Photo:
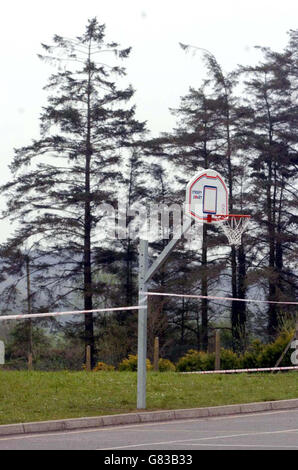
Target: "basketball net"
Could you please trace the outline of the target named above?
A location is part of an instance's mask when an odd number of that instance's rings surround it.
[[[230,245],[237,247],[241,245],[242,241],[242,235],[248,225],[250,217],[249,215],[229,215],[225,218],[220,220],[223,231],[228,239]]]
[[[250,215],[236,214],[227,214],[223,215],[219,214],[213,214],[215,215],[208,214],[205,220],[208,223],[215,223],[220,224],[231,246],[240,246],[242,241],[242,235],[248,224],[251,216]]]

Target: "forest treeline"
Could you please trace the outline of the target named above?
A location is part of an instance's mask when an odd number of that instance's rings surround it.
[[[181,98],[178,108],[170,109],[176,123],[172,131],[152,137],[147,123],[137,120],[133,86],[127,84],[125,61],[132,50],[106,40],[105,26],[92,17],[88,22],[82,35],[71,39],[55,35],[51,44],[43,44],[40,59],[53,65],[53,72],[46,85],[47,101],[40,114],[40,138],[16,150],[10,164],[11,179],[0,188],[7,202],[1,216],[17,228],[1,247],[1,313],[22,312],[27,313],[137,305],[138,277],[138,237],[132,225],[140,209],[158,205],[162,218],[172,203],[183,205],[187,181],[201,168],[214,168],[223,175],[229,189],[229,213],[251,214],[251,220],[240,247],[230,247],[219,227],[204,223],[202,245],[198,250],[182,238],[166,263],[155,276],[150,289],[155,291],[228,297],[242,299],[264,299],[273,303],[255,304],[233,300],[224,302],[187,298],[150,297],[148,323],[148,355],[152,355],[154,337],[158,336],[162,356],[175,361],[189,349],[206,351],[211,348],[214,329],[221,328],[223,345],[237,352],[245,351],[253,339],[260,338],[266,342],[274,340],[282,330],[294,324],[296,306],[276,303],[295,300],[297,288],[297,164],[298,114],[297,104],[298,82],[298,30],[289,30],[288,43],[281,53],[259,46],[260,61],[255,66],[240,66],[227,74],[210,51],[181,43],[176,47],[195,52],[193,60],[201,61],[202,79]],[[137,351],[137,313],[124,312],[91,314],[62,321],[30,320],[5,327],[8,335],[20,344],[13,349],[15,355],[34,354],[50,332],[54,332],[56,341],[91,347],[92,365],[101,360],[114,364]],[[105,208],[113,207],[117,223],[121,219],[125,237],[109,229],[113,221],[106,217]],[[169,241],[161,237],[150,243],[150,257],[153,261]],[[174,217],[169,213],[169,234]]]

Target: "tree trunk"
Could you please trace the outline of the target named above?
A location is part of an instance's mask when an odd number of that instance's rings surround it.
[[[180,340],[181,345],[184,345],[185,327],[185,299],[186,298],[182,297],[182,306],[181,323]]]
[[[266,107],[268,123],[268,148],[267,161],[268,175],[266,191],[267,213],[267,224],[269,248],[269,276],[268,280],[269,286],[269,291],[268,300],[272,301],[276,300],[276,286],[275,263],[275,202],[271,195],[273,174],[273,124],[267,92],[265,90],[264,95],[264,99]],[[276,304],[269,304],[268,313],[268,324],[267,326],[269,338],[273,339],[276,334],[278,326],[278,321],[276,308]]]
[[[272,177],[272,166],[271,155],[269,155],[268,160],[268,170],[267,193],[267,217],[268,231],[269,253],[269,277],[268,281],[269,285],[269,290],[268,301],[276,301],[276,281],[275,258],[275,226],[273,206],[273,202],[271,197]],[[277,310],[275,304],[269,304],[268,313],[268,333],[270,338],[273,339],[276,334],[278,326]]]
[[[84,310],[93,310],[92,291],[92,282],[91,259],[91,216],[89,194],[89,170],[88,170],[90,162],[88,155],[86,161],[86,191],[85,214],[85,218],[84,229],[85,233],[84,238]],[[90,346],[91,356],[91,366],[94,367],[94,340],[93,317],[93,313],[85,314],[85,347]]]
[[[232,329],[233,349],[235,351],[239,351],[240,332],[239,309],[238,311],[240,302],[233,300],[231,308],[231,325]],[[236,250],[235,246],[231,246],[231,257],[232,277],[231,281],[232,293],[232,297],[237,299],[237,267],[236,254]]]
[[[281,240],[282,234],[282,229],[281,220],[282,212],[283,194],[284,182],[282,179],[282,183],[280,193],[278,209],[277,226],[276,235],[276,239],[275,250],[276,248],[275,257],[277,280],[276,284],[277,290],[277,296],[280,300],[280,295],[283,291],[282,273],[283,269],[283,251],[282,238]],[[282,314],[282,306],[279,306],[277,310],[279,315]]]
[[[230,115],[229,104],[227,94],[226,97],[226,104],[227,108],[226,115],[226,124],[227,146],[227,156],[228,172],[229,194],[229,213],[233,213],[233,177],[231,156],[232,152],[231,146],[230,127]],[[235,301],[232,301],[231,310],[231,322],[233,343],[233,347],[234,351],[239,349],[240,330],[239,311],[238,313],[239,302]],[[233,245],[231,248],[231,281],[232,297],[237,299],[237,266],[236,249]]]
[[[90,182],[90,168],[92,152],[91,137],[91,115],[90,111],[91,91],[91,71],[89,66],[89,71],[87,103],[87,133],[86,138],[85,173],[85,200],[84,223],[84,310],[93,310],[92,287],[91,251],[91,205]],[[94,337],[93,316],[92,312],[85,315],[85,356],[86,354],[87,346],[90,346],[91,360],[91,367],[94,367],[95,363],[94,358]],[[89,46],[89,64],[90,62],[90,44]]]
[[[246,290],[245,282],[246,274],[246,258],[244,249],[242,244],[238,249],[238,288],[237,297],[243,299],[245,298]],[[246,303],[239,301],[237,306],[239,335],[239,348],[240,352],[244,352],[246,347]]]
[[[28,331],[28,370],[32,370],[33,352],[33,346],[32,325],[32,320],[30,317],[27,321]],[[31,304],[31,294],[30,277],[29,256],[25,256],[26,267],[27,289],[27,310],[29,315],[30,315],[32,311]]]

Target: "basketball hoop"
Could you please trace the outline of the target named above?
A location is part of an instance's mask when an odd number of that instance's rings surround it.
[[[242,235],[249,223],[250,215],[236,214],[228,214],[226,215],[217,215],[212,217],[212,222],[216,222],[221,223],[221,226],[231,246],[241,246]]]
[[[232,214],[228,214],[229,208],[228,198],[229,194],[228,188],[225,183],[223,178],[217,171],[210,169],[202,169],[188,183],[186,189],[186,197],[185,212],[187,216],[200,223],[215,224],[221,224],[223,230],[231,246],[240,246],[242,235],[248,224],[251,215]]]

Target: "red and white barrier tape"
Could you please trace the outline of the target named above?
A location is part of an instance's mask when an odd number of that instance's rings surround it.
[[[288,367],[282,367],[262,368],[241,369],[223,370],[207,371],[203,371],[181,372],[184,374],[228,374],[235,373],[256,372],[264,372],[277,371],[298,370],[298,366],[290,366]]]
[[[66,315],[84,314],[102,312],[106,312],[132,310],[137,310],[147,308],[144,306],[132,306],[130,307],[119,307],[98,309],[86,310],[80,310],[61,312],[36,313],[32,314],[6,315],[0,315],[0,320],[26,319],[30,318],[47,317],[52,317]],[[259,300],[253,299],[244,299],[228,297],[210,296],[195,295],[185,294],[163,293],[157,292],[143,292],[143,295],[154,296],[162,296],[179,297],[192,298],[214,300],[221,300],[249,302],[262,303],[268,303],[288,305],[298,305],[298,302],[294,302],[290,301],[286,302],[274,301]]]
[[[194,298],[201,299],[220,300],[239,301],[246,302],[267,303],[279,304],[288,305],[298,305],[298,302],[288,301],[285,302],[277,301],[258,300],[254,299],[245,299],[228,297],[210,296],[197,295],[187,294],[162,293],[157,292],[143,292],[144,295],[155,296],[166,296],[179,297]]]
[[[122,311],[127,310],[137,310],[145,308],[144,306],[133,306],[129,307],[125,307],[107,308],[87,310],[81,310],[61,312],[54,312],[42,313],[28,314],[10,315],[0,316],[0,320],[6,320],[23,319],[43,317],[50,317],[66,315],[83,314],[102,312]]]

